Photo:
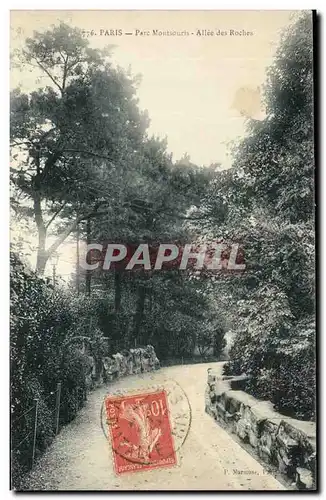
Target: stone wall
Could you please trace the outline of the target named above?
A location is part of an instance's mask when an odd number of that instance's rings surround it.
[[[258,400],[239,389],[243,386],[244,377],[223,377],[216,375],[212,369],[208,369],[208,378],[205,396],[205,411],[231,432],[237,435],[239,439],[248,444],[248,450],[252,449],[261,461],[275,466],[282,475],[294,482],[298,488],[311,490],[315,489],[316,445],[316,427],[314,422],[302,421],[283,416],[274,410],[271,402]]]
[[[95,359],[89,355],[89,364],[90,368],[86,378],[86,386],[90,389],[95,385],[99,385],[103,383],[112,382],[126,375],[137,374],[152,371],[157,369],[161,366],[152,345],[147,345],[149,346],[126,350],[108,357],[103,358],[102,362],[101,373],[97,373]]]

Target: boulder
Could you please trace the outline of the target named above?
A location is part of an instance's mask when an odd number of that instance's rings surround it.
[[[205,393],[205,411],[217,421],[223,422],[230,431],[235,434],[255,452],[263,463],[271,464],[278,468],[280,473],[293,480],[299,489],[313,489],[315,484],[316,448],[316,427],[314,422],[304,422],[284,416],[275,411],[271,402],[259,400],[239,389],[245,382],[247,377],[218,376],[211,368],[208,369],[207,382]]]
[[[118,378],[119,371],[117,363],[117,360],[112,357],[106,357],[104,358],[103,359],[103,369],[104,377],[107,382],[111,382]]]
[[[131,349],[131,352],[133,356],[133,373],[135,374],[137,374],[141,373],[141,349],[139,348],[134,348],[136,349]]]
[[[148,354],[150,370],[156,370],[160,368],[160,363],[157,357],[153,346],[149,345],[147,345],[145,349],[146,353]]]
[[[95,381],[96,377],[96,366],[95,359],[91,356],[87,356],[87,362],[85,380],[85,385],[88,391],[90,391],[94,386]]]
[[[150,364],[151,353],[146,349],[148,348],[144,348],[142,351],[141,360],[141,371],[143,372],[147,372],[151,371],[151,362]]]
[[[296,485],[297,485],[299,489],[307,490],[311,490],[313,488],[314,484],[314,480],[312,472],[309,470],[304,468],[298,467],[296,470]]]
[[[121,353],[117,353],[112,356],[112,358],[115,360],[118,371],[118,376],[119,378],[125,375],[126,375],[128,369],[126,361],[126,359]]]

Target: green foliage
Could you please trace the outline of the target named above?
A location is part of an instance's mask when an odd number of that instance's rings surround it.
[[[174,164],[170,155],[166,151],[166,142],[145,134],[149,123],[147,112],[139,109],[136,94],[139,79],[111,64],[108,51],[92,50],[80,30],[62,23],[42,33],[36,32],[33,39],[27,39],[24,50],[15,55],[21,64],[39,73],[42,82],[48,84],[26,95],[16,88],[11,94],[11,139],[13,163],[11,174],[13,189],[13,205],[19,216],[35,218],[39,239],[37,265],[38,272],[43,273],[48,258],[79,225],[80,236],[86,236],[89,221],[93,222],[91,237],[114,239],[117,235],[120,242],[143,238],[149,241],[158,236],[168,239],[183,236],[180,215],[184,217],[189,206],[198,204],[212,172],[200,169],[186,158]],[[49,230],[59,237],[49,248],[46,244]],[[19,203],[19,192],[25,195],[25,204]],[[165,230],[173,219],[171,234]]]
[[[12,253],[11,258],[11,404],[12,426],[12,444],[15,461],[19,466],[13,477],[18,481],[19,469],[26,470],[30,465],[35,413],[33,407],[38,398],[38,421],[36,447],[37,454],[46,448],[54,437],[54,415],[56,391],[58,382],[62,383],[61,404],[61,425],[75,417],[76,410],[83,402],[86,390],[85,379],[87,368],[87,355],[80,350],[74,339],[87,335],[90,344],[89,351],[99,362],[105,352],[105,344],[96,324],[90,325],[82,320],[93,308],[90,299],[78,298],[58,290],[54,290],[27,268],[16,255]],[[23,445],[19,443],[24,439]]]
[[[313,182],[314,168],[313,115],[313,54],[311,13],[305,13],[284,33],[282,42],[277,52],[273,65],[269,68],[265,87],[266,119],[261,122],[253,120],[249,123],[250,134],[237,148],[235,157],[237,168],[243,170],[257,203],[267,205],[268,209],[275,212],[291,223],[308,222],[313,217],[314,186]]]
[[[259,397],[270,399],[281,412],[301,418],[313,419],[315,406],[314,333],[314,270],[312,64],[311,19],[305,13],[288,31],[269,71],[265,90],[266,120],[248,122],[248,135],[234,149],[234,168],[215,173],[215,165],[206,169],[194,165],[187,154],[174,163],[164,140],[147,136],[148,114],[139,110],[136,93],[138,80],[111,64],[109,54],[91,49],[79,30],[62,24],[27,40],[21,56],[21,63],[38,69],[43,85],[27,95],[16,89],[12,92],[11,117],[13,208],[23,219],[36,221],[39,239],[37,267],[40,275],[49,256],[78,226],[81,239],[132,244],[147,243],[187,243],[198,239],[239,241],[245,250],[246,272],[240,275],[224,276],[173,271],[92,273],[91,278],[80,272],[80,295],[48,286],[42,278],[28,270],[14,253],[11,257],[11,330],[12,416],[16,419],[33,406],[35,397],[39,400],[40,428],[37,437],[37,453],[41,452],[54,437],[53,413],[57,383],[62,382],[62,401],[61,424],[73,419],[85,396],[85,376],[90,370],[90,360],[81,348],[87,341],[87,352],[96,359],[96,376],[100,376],[102,356],[136,346],[152,344],[160,360],[190,359],[197,347],[203,358],[212,353],[218,358],[224,347],[224,332],[232,328],[237,334],[227,371],[251,375],[247,390]],[[29,465],[34,410],[13,423],[12,435],[14,448],[22,437],[29,436],[14,457],[16,477]],[[58,237],[54,245],[46,248],[46,240],[53,223]],[[22,205],[18,196],[21,191],[28,200]]]
[[[271,400],[280,411],[298,418],[313,419],[315,414],[315,341],[313,316],[315,308],[314,291],[315,276],[314,235],[314,213],[313,100],[312,33],[311,14],[305,12],[285,33],[273,64],[267,74],[265,89],[266,118],[261,121],[252,120],[248,122],[248,134],[234,149],[234,167],[227,172],[219,173],[208,190],[201,212],[205,217],[204,227],[207,237],[222,237],[228,241],[239,241],[245,252],[246,270],[241,276],[235,276],[221,284],[221,280],[216,281],[229,296],[232,312],[228,317],[229,325],[237,334],[230,352],[230,361],[226,368],[227,373],[247,373],[251,378],[246,390],[257,396]]]
[[[134,184],[134,175],[126,175],[134,161],[134,169],[140,168],[141,162],[132,158],[141,148],[148,122],[147,114],[139,110],[136,95],[137,80],[119,68],[113,68],[108,60],[108,51],[99,51],[89,48],[89,42],[83,38],[81,30],[62,24],[44,33],[35,33],[34,39],[27,39],[25,48],[16,56],[21,64],[39,72],[42,79],[46,79],[47,84],[28,94],[22,93],[20,89],[15,89],[11,96],[11,138],[13,165],[11,171],[11,179],[13,186],[13,195],[17,212],[25,216],[28,208],[35,220],[39,238],[37,269],[41,274],[49,257],[76,227],[76,219],[84,220],[90,216],[94,217],[99,209],[107,209],[107,217],[110,213],[108,200],[114,199],[114,205],[122,205]],[[47,234],[53,225],[59,234],[57,241],[50,248],[46,248]],[[18,193],[23,193],[25,197],[24,207],[17,202]],[[125,177],[125,190],[121,185],[121,177]]]
[[[211,171],[199,168],[186,156],[174,165],[165,140],[147,136],[148,114],[139,110],[136,94],[138,80],[121,69],[112,66],[108,52],[92,51],[80,30],[61,24],[27,40],[23,51],[17,55],[21,63],[39,74],[42,85],[27,95],[16,88],[11,95],[11,118],[13,205],[22,218],[35,220],[38,232],[37,273],[42,274],[49,256],[78,226],[80,239],[136,244],[147,242],[183,243],[192,240],[193,234],[183,226],[190,207],[198,205],[212,175]],[[62,414],[63,421],[69,421],[75,413],[77,387],[82,388],[89,360],[76,348],[76,338],[91,337],[87,344],[88,352],[95,357],[97,375],[101,370],[101,359],[105,354],[152,342],[159,356],[165,359],[175,355],[192,356],[200,330],[204,336],[208,333],[217,355],[220,350],[222,331],[211,333],[208,319],[210,308],[209,302],[189,276],[180,276],[176,273],[155,273],[151,276],[140,273],[115,273],[87,276],[81,270],[79,278],[81,294],[79,298],[57,289],[52,291],[35,275],[25,276],[26,271],[16,259],[13,263],[13,285],[12,336],[13,410],[33,404],[33,398],[55,390],[58,381],[62,381],[62,394],[65,404]],[[50,230],[58,236],[55,243],[47,248],[47,237]],[[31,378],[39,384],[33,390],[24,388]],[[25,195],[25,204],[20,203],[19,192]]]
[[[109,350],[114,352],[137,345],[153,345],[160,360],[164,361],[175,356],[192,358],[195,348],[205,338],[210,345],[205,347],[202,352],[203,356],[208,348],[214,351],[215,356],[219,356],[224,346],[223,338],[225,330],[213,303],[205,293],[206,287],[201,281],[191,280],[189,276],[175,270],[170,271],[156,271],[150,274],[131,272],[120,272],[122,295],[118,311],[115,307],[114,278],[110,272],[102,281],[97,283],[97,289],[101,294],[98,298],[98,311],[93,310],[93,314],[98,314],[98,323],[108,341]]]

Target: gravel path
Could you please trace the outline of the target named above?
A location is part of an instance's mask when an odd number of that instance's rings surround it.
[[[268,472],[224,430],[217,425],[212,418],[204,412],[204,392],[208,367],[221,368],[222,363],[211,363],[163,368],[153,373],[129,376],[109,386],[111,392],[119,389],[132,390],[152,384],[159,384],[166,378],[172,378],[181,385],[189,400],[192,410],[192,423],[188,437],[178,453],[178,465],[170,468],[131,473],[116,476],[113,471],[112,456],[109,444],[103,434],[100,421],[100,412],[103,399],[108,391],[108,387],[102,387],[89,394],[87,403],[73,422],[63,428],[58,436],[39,461],[28,477],[24,489],[41,490],[260,490],[282,490],[287,489]]]

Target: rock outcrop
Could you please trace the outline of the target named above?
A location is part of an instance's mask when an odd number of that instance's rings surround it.
[[[258,400],[238,388],[243,386],[244,377],[219,377],[209,368],[205,399],[205,411],[242,440],[249,445],[248,449],[252,448],[261,461],[275,466],[281,474],[294,481],[299,489],[315,490],[316,436],[316,427],[314,422],[297,420],[280,414],[274,410],[271,402]]]
[[[160,364],[155,352],[153,346],[149,345],[148,346],[122,351],[124,352],[115,354],[110,357],[105,357],[103,360],[103,382],[111,382],[126,375],[137,374],[155,370],[159,368]]]

